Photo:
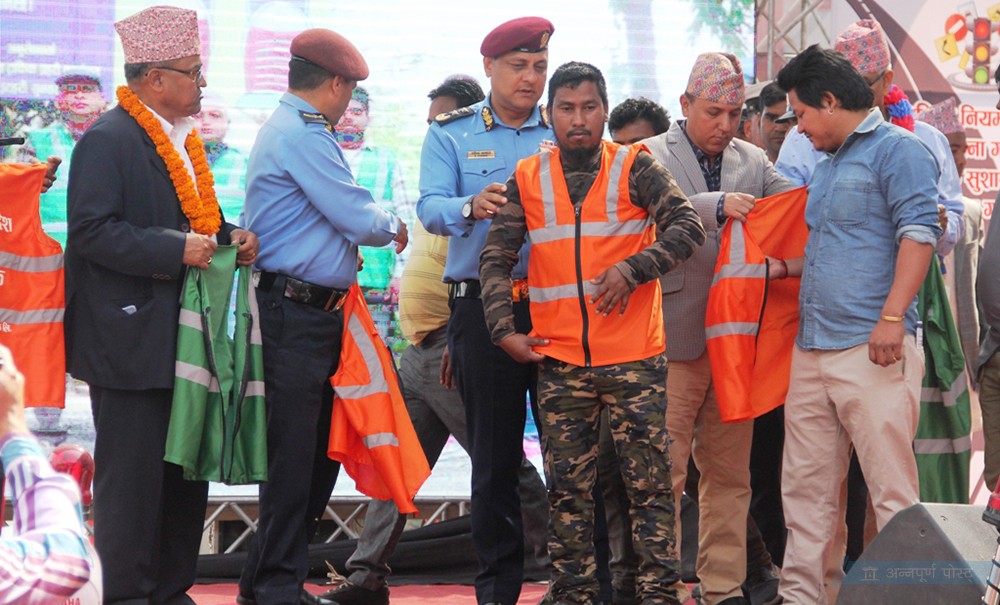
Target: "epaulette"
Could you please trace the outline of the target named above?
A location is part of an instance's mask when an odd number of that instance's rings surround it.
[[[475,113],[471,107],[463,107],[452,111],[439,114],[433,120],[440,125],[444,125],[457,119],[471,115]]]
[[[308,124],[321,124],[328,128],[331,126],[327,118],[321,113],[308,112],[299,110],[299,113],[304,122]]]
[[[539,106],[541,121],[543,125],[547,128],[551,127],[551,123],[546,105],[540,104]]]

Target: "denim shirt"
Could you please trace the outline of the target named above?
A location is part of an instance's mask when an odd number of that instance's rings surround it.
[[[937,220],[937,182],[939,171],[936,161],[924,145],[910,133],[885,122],[878,109],[873,109],[835,154],[818,163],[809,188],[805,217],[810,233],[807,241],[800,296],[800,322],[796,344],[803,349],[842,350],[867,342],[871,332],[882,313],[882,307],[893,283],[900,239],[906,238],[933,246],[940,233]],[[905,313],[905,329],[914,334],[917,318],[915,298]]]
[[[929,150],[936,159],[941,172],[937,182],[937,202],[945,206],[947,211],[948,229],[938,241],[936,245],[937,254],[945,255],[950,253],[964,232],[962,190],[961,181],[946,137],[932,126],[917,120],[913,133]],[[815,165],[828,154],[814,148],[812,142],[795,127],[787,134],[774,167],[783,176],[797,186],[807,185],[811,181]]]

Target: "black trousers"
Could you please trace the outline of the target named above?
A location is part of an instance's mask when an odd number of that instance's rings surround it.
[[[750,506],[750,514],[756,522],[773,561],[778,567],[782,565],[786,539],[786,530],[781,497],[781,470],[784,439],[784,405],[755,418],[750,460],[750,469],[752,496]]]
[[[259,605],[297,604],[302,584],[308,574],[308,546],[330,497],[341,465],[326,456],[329,433],[333,391],[328,381],[338,366],[341,347],[343,312],[329,313],[282,297],[283,278],[278,278],[269,291],[257,290],[263,346],[267,416],[268,481],[260,486],[258,527],[239,582],[240,595],[255,597]]]
[[[207,501],[208,483],[201,481],[184,481],[181,467],[163,460],[173,392],[167,389],[135,391],[111,389],[91,385],[90,392],[94,422],[96,429],[94,495],[95,544],[103,562],[104,602],[128,605],[194,605],[186,593],[194,582]]]
[[[517,603],[523,578],[524,541],[518,492],[518,471],[523,453],[523,438],[526,415],[525,396],[529,391],[534,402],[537,383],[537,371],[534,364],[518,364],[500,348],[492,344],[485,321],[482,301],[476,298],[458,298],[453,301],[452,313],[448,326],[448,339],[454,375],[466,410],[472,466],[471,505],[472,536],[480,567],[475,583],[477,602]],[[514,303],[517,331],[525,333],[531,331],[527,302]]]

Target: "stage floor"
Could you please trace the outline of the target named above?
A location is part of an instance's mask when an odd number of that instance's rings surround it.
[[[474,587],[465,585],[407,585],[390,587],[390,600],[392,605],[476,605]],[[237,588],[235,583],[197,584],[189,593],[198,605],[234,605]],[[517,605],[535,605],[540,601],[546,590],[546,583],[531,583],[524,585]],[[315,595],[326,591],[326,587],[307,583],[306,588]],[[694,601],[690,600],[684,605],[694,605]]]

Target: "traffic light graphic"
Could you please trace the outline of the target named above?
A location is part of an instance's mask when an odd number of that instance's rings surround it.
[[[967,50],[972,58],[971,64],[966,68],[966,72],[973,82],[980,85],[987,85],[990,80],[990,58],[996,51],[991,48],[991,22],[989,18],[974,18],[970,17],[967,21],[968,28],[972,34],[972,38],[967,43]]]

